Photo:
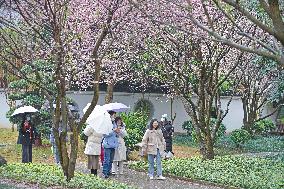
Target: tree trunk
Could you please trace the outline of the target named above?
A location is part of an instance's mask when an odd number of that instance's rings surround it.
[[[206,143],[205,141],[206,147],[205,145],[206,149],[205,152],[207,153],[204,155],[203,155],[205,159],[214,159],[214,144],[210,133],[207,133],[205,137]]]
[[[113,96],[114,86],[114,82],[109,82],[111,83],[108,83],[106,96],[105,97],[105,104],[111,103],[113,100]]]
[[[244,111],[243,118],[243,125],[244,129],[248,131],[251,134],[253,134],[252,128],[254,123],[257,118],[257,113],[258,99],[256,95],[248,96],[251,94],[244,94],[242,98],[241,97],[243,108],[243,113]]]

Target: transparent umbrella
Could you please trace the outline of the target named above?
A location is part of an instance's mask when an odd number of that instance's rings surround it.
[[[12,115],[10,116],[14,116],[19,114],[30,113],[36,112],[39,111],[35,108],[31,106],[23,106],[21,107],[16,109]]]
[[[103,105],[104,108],[108,111],[123,112],[124,112],[130,109],[131,108],[122,103],[114,102],[116,103],[111,103]]]
[[[95,132],[102,134],[108,134],[112,132],[113,126],[109,113],[107,112],[105,108],[99,105],[96,105],[94,109],[88,118],[86,122],[91,127],[93,128]],[[84,114],[90,105],[90,103],[88,103],[86,107],[83,110]]]

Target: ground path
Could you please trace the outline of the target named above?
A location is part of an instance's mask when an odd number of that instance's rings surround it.
[[[134,186],[140,189],[222,189],[222,188],[215,186],[211,186],[192,182],[169,177],[168,176],[166,180],[149,180],[146,173],[130,169],[129,169],[126,164],[124,171],[124,175],[115,175],[110,177],[109,179],[114,180],[118,182],[127,184],[128,185]],[[84,163],[77,163],[77,171],[80,171],[84,173],[89,174],[89,170],[87,170],[87,165]],[[101,173],[99,173],[99,176],[101,176]]]

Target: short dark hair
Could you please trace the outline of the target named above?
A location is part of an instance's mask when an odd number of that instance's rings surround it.
[[[122,118],[119,116],[117,116],[114,121],[116,124],[120,119],[122,122]]]
[[[157,119],[153,119],[150,121],[149,128],[151,130],[153,130],[154,128],[153,129],[153,124],[156,120],[158,122],[158,126],[159,127],[155,128],[156,131],[160,126],[160,124],[158,120]]]
[[[107,112],[112,116],[114,114],[116,114],[116,112],[111,110]]]

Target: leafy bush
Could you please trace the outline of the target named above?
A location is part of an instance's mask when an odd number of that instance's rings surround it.
[[[233,140],[233,141],[239,149],[240,146],[241,148],[242,146],[242,145],[250,139],[251,139],[251,136],[249,132],[243,129],[237,129],[233,131],[232,132],[230,135],[231,140]]]
[[[87,125],[88,124],[83,124],[80,135],[80,139],[83,140],[86,145],[88,138],[83,132]]]
[[[271,121],[273,120],[267,119],[263,119],[265,120],[261,120],[255,123],[254,124],[252,128],[252,130],[254,133],[255,134],[267,134],[267,133],[272,131],[276,128],[275,124]]]
[[[281,189],[280,183],[283,181],[284,165],[283,163],[274,161],[269,159],[259,158],[250,158],[242,156],[218,156],[211,160],[204,160],[200,157],[195,157],[187,159],[182,159],[174,158],[163,162],[163,170],[165,174],[169,174],[175,176],[188,178],[196,180],[201,180],[215,183],[220,184],[227,186],[231,186],[249,189]],[[131,163],[130,167],[137,169],[147,170],[148,166],[147,162],[140,161],[140,162]]]
[[[134,112],[140,112],[141,114],[145,114],[145,117],[146,115],[147,119],[149,119],[153,116],[154,112],[154,108],[153,103],[149,100],[145,99],[141,99],[137,101],[134,106]]]
[[[126,124],[126,128],[128,135],[129,136],[125,137],[125,141],[126,145],[129,150],[133,150],[136,144],[142,141],[143,136],[146,129],[147,121],[147,117],[146,115],[139,112],[135,112],[126,114],[125,113],[121,114],[122,119],[125,124]]]
[[[190,120],[183,122],[182,128],[186,130],[188,134],[190,134],[192,137],[193,142],[197,143],[197,137],[196,132],[192,124],[192,121]],[[226,129],[225,125],[222,122],[217,132],[216,137],[216,141],[222,137],[223,136],[224,136]],[[213,118],[211,118],[210,125],[210,126],[211,132],[216,123],[217,119]]]
[[[41,164],[28,164],[16,163],[14,164],[9,164],[5,166],[0,167],[0,178],[8,178],[28,182],[38,183],[45,186],[60,186],[64,188],[85,188],[108,189],[129,189],[133,187],[111,181],[102,179],[98,177],[94,177],[93,175],[88,175],[81,173],[75,172],[75,176],[68,183],[64,177],[62,170],[59,167],[51,165]]]
[[[192,124],[191,120],[187,120],[189,121],[184,121],[182,125],[182,129],[186,130],[187,134],[190,136],[191,136],[193,127]]]
[[[243,145],[243,150],[249,152],[284,152],[284,137],[282,136],[271,136],[267,137],[261,136],[257,136],[259,137],[254,137],[253,139],[249,140],[245,143]]]

